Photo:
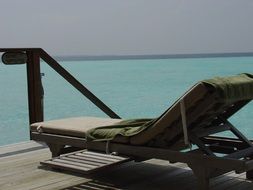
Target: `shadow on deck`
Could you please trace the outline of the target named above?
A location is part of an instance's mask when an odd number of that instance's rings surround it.
[[[72,186],[67,187],[60,190],[108,190],[131,189],[138,189],[175,190],[186,190],[197,189],[197,183],[196,179],[191,170],[182,164],[177,164],[176,168],[175,166],[168,165],[168,162],[163,161],[159,160],[151,160],[150,163],[136,163],[132,162],[121,166],[118,166],[112,169],[104,171],[94,175],[80,175],[76,174],[74,175],[88,177],[89,181]],[[253,189],[253,185],[251,181],[245,180],[245,174],[238,175],[232,172],[225,175],[215,178],[211,180],[210,189],[231,189],[229,190],[243,189],[247,190],[249,189]]]

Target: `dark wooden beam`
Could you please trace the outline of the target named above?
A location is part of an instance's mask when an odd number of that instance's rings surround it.
[[[190,132],[188,132],[190,141],[194,144],[198,146],[198,148],[204,152],[208,155],[212,156],[216,156],[215,155],[209,148],[209,147],[204,144],[194,133]]]
[[[39,52],[41,51],[41,48],[0,48],[0,52],[17,52],[24,51],[27,52],[25,51]]]
[[[43,60],[59,74],[73,86],[86,97],[99,108],[110,117],[113,118],[121,118],[114,112],[98,98],[82,84],[75,78],[66,70],[55,60],[43,50],[41,50],[40,55]]]
[[[223,137],[215,136],[210,136],[202,138],[201,137],[202,142],[204,142],[206,144],[216,144],[220,146],[227,146],[234,147],[240,150],[240,149],[244,149],[248,147],[244,142],[238,139],[234,138]]]
[[[233,147],[228,146],[214,145],[210,145],[209,148],[212,152],[226,154],[230,154],[236,152],[235,148]]]
[[[244,149],[233,153],[226,156],[224,157],[227,158],[233,158],[238,159],[246,157],[249,157],[253,155],[253,147],[249,147],[249,148]]]
[[[27,76],[28,92],[28,96],[29,116],[29,122],[31,125],[31,123],[43,121],[44,118],[43,113],[42,91],[41,77],[40,70],[40,60],[39,53],[31,50],[32,51],[26,51],[27,55]]]
[[[227,125],[230,129],[233,134],[239,138],[237,139],[239,139],[250,147],[253,147],[252,141],[251,143],[250,140],[249,140],[237,129],[231,124],[228,120],[221,117],[218,118],[221,119],[223,121],[224,125]]]

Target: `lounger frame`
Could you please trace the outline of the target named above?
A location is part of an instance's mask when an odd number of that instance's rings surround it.
[[[253,147],[248,148],[242,140],[229,138],[215,137],[207,137],[200,141],[204,144],[207,143],[211,144],[213,143],[222,145],[228,147],[215,152],[226,152],[229,146],[231,147],[237,147],[241,149],[225,157],[218,157],[211,155],[206,155],[202,150],[198,149],[191,151],[185,152],[175,151],[168,149],[163,149],[154,147],[138,146],[134,146],[122,144],[114,143],[110,143],[109,148],[109,152],[116,152],[122,155],[126,155],[134,159],[139,160],[145,160],[154,158],[158,159],[167,160],[172,163],[179,162],[186,163],[193,171],[198,180],[199,188],[204,190],[209,189],[209,179],[226,173],[231,171],[235,171],[238,173],[247,172],[247,178],[252,179],[253,160],[249,157],[253,152]],[[46,134],[33,132],[32,135],[34,140],[46,142],[49,146],[51,151],[52,151],[52,155],[56,156],[62,153],[73,151],[78,149],[85,149],[103,152],[107,151],[106,150],[106,142],[86,142],[84,138],[69,137],[60,135]],[[246,159],[240,160],[239,157],[244,157],[245,153],[248,155]],[[64,152],[63,147],[67,144],[74,147],[66,147]],[[210,151],[214,153],[212,147]]]

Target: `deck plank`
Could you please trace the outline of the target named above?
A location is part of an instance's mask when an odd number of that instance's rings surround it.
[[[33,141],[27,141],[29,142],[25,142],[13,144],[10,145],[0,146],[0,158],[3,157],[5,157],[11,155],[15,155],[17,154],[26,152],[35,150],[42,149],[46,147],[46,145],[42,143],[38,143]]]
[[[70,172],[61,172],[48,169],[44,167],[38,169],[39,162],[50,158],[50,154],[49,150],[41,145],[32,141],[8,146],[0,147],[0,155],[6,155],[1,157],[0,158],[0,189],[11,190],[11,189],[28,190],[49,190],[53,189],[70,190],[77,189],[82,190],[86,189],[108,190],[131,189],[157,189],[161,190],[165,189],[176,190],[180,189],[185,190],[196,189],[196,180],[191,170],[184,164],[177,163],[172,165],[165,161],[153,159],[145,162],[132,162],[123,164],[112,169],[98,172],[98,174],[86,175],[77,174]],[[245,174],[236,174],[233,172],[228,173],[228,174],[212,179],[210,184],[211,190],[218,190],[225,189],[234,190],[239,189],[248,190],[253,189],[253,184],[250,180],[245,180]]]

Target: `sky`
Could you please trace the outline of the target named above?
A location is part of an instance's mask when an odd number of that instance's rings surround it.
[[[253,52],[253,0],[42,0],[0,0],[0,47],[41,47],[51,54],[56,55],[125,55],[150,54],[171,54],[212,53]]]

